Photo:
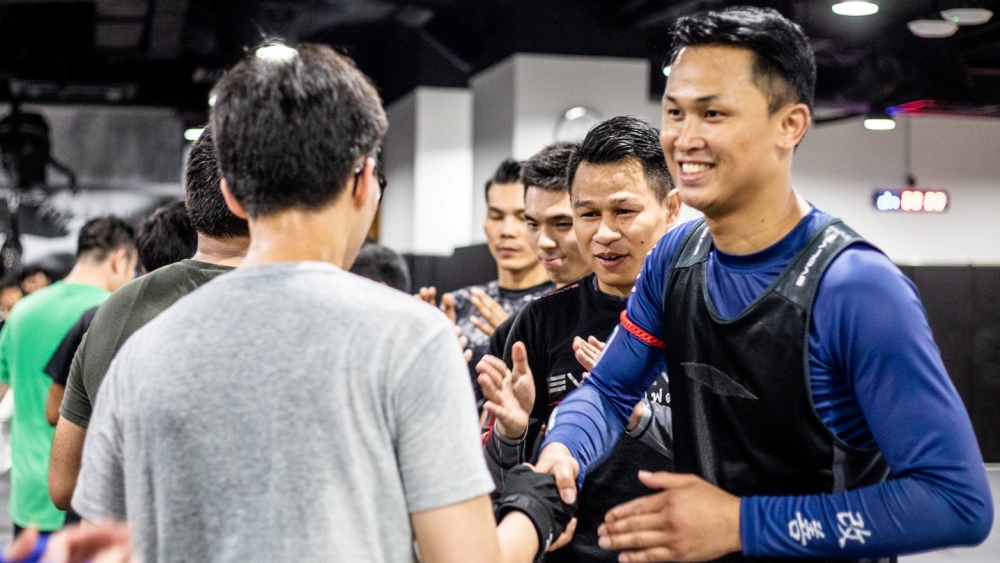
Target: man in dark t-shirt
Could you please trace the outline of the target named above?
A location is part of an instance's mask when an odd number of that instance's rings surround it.
[[[84,439],[100,385],[116,353],[128,337],[179,299],[218,276],[233,269],[241,262],[249,245],[249,233],[246,222],[231,213],[225,203],[219,185],[218,166],[210,128],[206,129],[192,147],[186,171],[186,207],[198,238],[197,251],[192,258],[162,267],[126,285],[109,297],[98,310],[86,335],[73,358],[54,438],[50,462],[49,481],[50,494],[56,506],[64,509],[68,507],[74,491],[80,467]]]
[[[605,342],[616,326],[648,251],[674,224],[681,208],[660,149],[657,130],[635,118],[620,117],[609,120],[593,128],[567,166],[576,240],[595,273],[528,304],[515,319],[505,347],[504,363],[513,367],[510,374],[485,370],[480,381],[489,400],[484,407],[497,416],[497,422],[485,444],[488,462],[501,490],[504,473],[518,463],[532,460],[546,421],[560,401],[584,380],[586,369],[575,352],[589,336]],[[644,401],[634,412],[628,433],[602,464],[589,473],[579,497],[576,534],[571,544],[546,556],[546,561],[617,561],[617,553],[603,550],[597,545],[597,529],[609,508],[648,493],[638,480],[637,473],[651,462],[659,467],[672,464],[669,400],[665,372],[650,388]],[[515,384],[524,392],[526,385],[534,389],[531,405],[522,405],[512,391]]]

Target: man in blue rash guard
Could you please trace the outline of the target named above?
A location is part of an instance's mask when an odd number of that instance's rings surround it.
[[[943,366],[915,288],[887,258],[843,224],[807,203],[791,186],[793,151],[810,127],[816,64],[802,29],[773,10],[735,8],[682,18],[675,24],[671,72],[663,99],[661,144],[683,202],[704,213],[705,220],[684,225],[667,234],[650,253],[619,325],[589,378],[555,412],[537,468],[555,474],[565,500],[574,500],[576,481],[614,444],[635,403],[659,371],[645,369],[666,353],[672,402],[676,475],[651,467],[639,477],[655,493],[612,509],[599,531],[601,547],[623,551],[620,561],[738,561],[748,558],[830,558],[865,561],[948,546],[980,544],[990,532],[993,508],[982,459],[967,413]]]

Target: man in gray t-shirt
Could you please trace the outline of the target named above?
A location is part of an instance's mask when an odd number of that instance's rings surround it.
[[[445,316],[396,291],[348,273],[375,216],[385,183],[374,156],[388,125],[376,91],[350,60],[326,46],[269,44],[253,51],[216,84],[211,119],[221,173],[220,189],[234,215],[247,218],[252,242],[239,269],[222,275],[184,297],[132,335],[112,363],[95,402],[72,506],[86,519],[127,519],[132,526],[134,547],[144,562],[271,563],[275,561],[356,561],[398,563],[415,561],[413,541],[426,562],[531,561],[560,534],[570,518],[551,477],[520,469],[517,493],[499,501],[497,527],[488,493],[494,488],[481,452],[474,404],[462,355]]]
[[[409,513],[435,508],[488,493],[494,488],[479,446],[475,409],[461,352],[446,317],[406,295],[322,263],[274,263],[228,273],[182,299],[132,336],[106,375],[85,445],[85,463],[72,504],[88,520],[110,517],[129,521],[137,530],[157,529],[155,545],[139,533],[135,546],[146,561],[199,561],[216,552],[226,561],[261,561],[260,554],[273,553],[271,560],[405,561],[413,557]],[[123,471],[92,471],[91,460]]]

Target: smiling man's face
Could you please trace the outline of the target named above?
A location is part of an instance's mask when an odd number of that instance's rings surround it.
[[[660,202],[649,185],[641,163],[630,157],[614,163],[604,164],[580,163],[574,178],[571,199],[574,215],[574,227],[578,244],[590,261],[602,292],[616,295],[627,296],[635,282],[648,252],[670,227],[670,214],[665,200]]]

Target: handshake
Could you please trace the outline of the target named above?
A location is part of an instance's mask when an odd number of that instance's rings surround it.
[[[553,546],[557,547],[567,542],[573,533],[571,528],[565,538],[561,537],[571,524],[575,506],[566,504],[561,500],[554,475],[534,472],[528,465],[519,465],[508,472],[504,484],[504,494],[495,507],[495,515],[498,523],[512,511],[519,511],[530,519],[538,533],[539,547],[535,561],[540,560],[543,554]]]

